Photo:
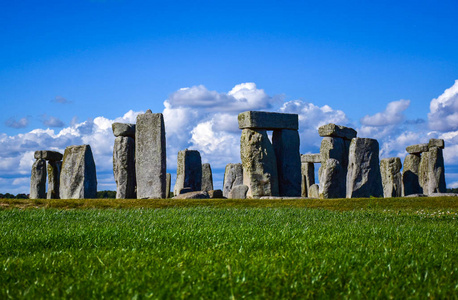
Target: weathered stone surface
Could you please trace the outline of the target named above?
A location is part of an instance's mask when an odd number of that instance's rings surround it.
[[[410,154],[420,154],[420,153],[428,151],[428,144],[426,143],[422,143],[424,144],[419,144],[413,145],[406,147],[406,151]]]
[[[272,143],[275,153],[277,165],[278,182],[279,190],[279,195],[283,197],[301,197],[301,160],[299,148],[300,148],[300,142],[299,135],[297,130],[290,130],[284,129],[282,130],[273,130]]]
[[[277,168],[277,164],[274,150],[265,130],[261,130],[243,129],[241,137],[241,156],[243,171],[243,181],[244,185],[248,186],[247,198],[259,198],[262,196],[279,196]]]
[[[112,124],[112,130],[115,137],[123,136],[124,137],[130,137],[134,139],[135,139],[136,131],[136,126],[135,124],[123,123],[118,123],[116,122]]]
[[[234,199],[246,199],[246,196],[249,188],[245,185],[235,185],[237,186],[233,186],[229,194],[229,197],[227,198]]]
[[[346,193],[346,187],[344,179],[346,175],[346,171],[338,160],[331,158],[326,160],[326,162],[322,164],[320,179],[320,191],[319,189],[320,198],[345,198]]]
[[[396,197],[402,197],[402,176],[400,172],[402,166],[400,158],[396,157],[391,158],[385,158],[380,161],[380,169],[382,180],[383,189],[383,193],[385,198]]]
[[[301,163],[321,163],[321,154],[319,153],[315,154],[302,154],[301,157]]]
[[[439,148],[444,149],[445,145],[445,144],[443,139],[430,139],[428,144],[428,148],[438,147]]]
[[[419,155],[413,154],[409,154],[404,158],[404,163],[402,176],[403,186],[403,196],[407,196],[413,194],[422,194],[423,190],[419,183],[419,168],[421,159]]]
[[[195,191],[187,193],[176,195],[178,196],[173,197],[173,199],[208,199],[209,197],[208,193],[205,191]]]
[[[171,188],[171,175],[170,173],[166,173],[166,198],[170,198],[171,194],[170,196]]]
[[[428,197],[428,195],[423,194],[419,193],[421,194],[414,194],[406,195],[405,197],[413,198],[420,197]]]
[[[60,176],[62,165],[62,161],[52,161],[52,160],[48,162],[47,170],[48,172],[48,184],[47,199],[59,199],[60,197],[59,193],[60,183]]]
[[[349,159],[347,177],[346,194],[347,198],[370,197],[383,197],[383,189],[381,179],[379,160],[379,145],[377,140],[366,138],[355,138],[352,139],[349,151]]]
[[[50,161],[61,161],[63,157],[63,155],[59,152],[55,151],[43,150],[38,150],[40,151],[35,151],[34,156],[35,159],[44,159]]]
[[[136,165],[137,195],[137,199],[143,199],[166,198],[166,142],[164,121],[162,113],[157,113],[153,114],[150,109],[145,114],[141,114],[137,116],[135,141]]]
[[[183,187],[185,188],[181,188],[178,192],[178,194],[183,194],[193,192],[193,189],[189,187]]]
[[[46,161],[41,158],[36,160],[32,166],[31,174],[30,193],[30,199],[46,199],[46,177],[47,173],[46,166]]]
[[[428,196],[430,197],[457,197],[458,195],[457,193],[433,193]]]
[[[357,133],[354,129],[347,127],[330,123],[319,127],[318,132],[320,136],[325,137],[336,137],[345,139],[350,140],[356,137]]]
[[[239,114],[238,117],[239,129],[259,129],[264,130],[285,129],[298,130],[298,114],[275,113],[271,112],[255,111],[247,111]]]
[[[423,190],[423,194],[429,195],[433,193],[446,193],[446,187],[444,171],[444,161],[443,156],[442,149],[437,147],[431,147],[428,152],[422,153],[419,170],[419,183]]]
[[[346,144],[342,138],[334,137],[323,137],[320,148],[320,155],[322,164],[324,164],[327,159],[334,159],[338,160],[342,167],[346,170],[348,163],[348,148],[346,148]]]
[[[202,171],[201,190],[204,191],[208,191],[213,190],[213,183],[212,172],[211,167],[209,163],[205,163],[203,164],[202,165]]]
[[[71,199],[94,198],[96,197],[97,189],[97,185],[96,168],[90,145],[81,145],[79,146],[70,146],[66,148],[63,159],[60,180],[60,187],[59,191],[61,199]]]
[[[209,197],[213,199],[219,199],[223,198],[223,195],[222,190],[218,190],[220,189],[216,190],[209,190],[208,193]]]
[[[311,198],[319,198],[319,186],[318,184],[314,184],[310,186],[309,189],[308,197]]]
[[[174,190],[174,194],[179,194],[179,192],[182,188],[187,187],[191,188],[194,191],[202,191],[202,166],[200,153],[196,150],[190,150],[186,149],[186,150],[179,151],[177,159],[177,176],[175,185]]]
[[[135,159],[135,141],[132,137],[119,136],[115,138],[113,153],[113,168],[114,178],[117,186],[116,199],[131,199],[136,198],[136,182]]]
[[[310,197],[309,194],[309,187],[314,184],[315,184],[315,172],[314,163],[308,162],[301,164],[302,181],[301,182],[301,196],[304,197]]]
[[[231,198],[229,196],[231,189],[235,186],[244,184],[243,183],[243,171],[242,164],[233,164],[229,163],[231,164],[226,165],[224,177],[223,182],[223,196],[229,198]]]

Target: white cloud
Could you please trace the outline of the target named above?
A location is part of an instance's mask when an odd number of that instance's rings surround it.
[[[408,108],[410,104],[410,100],[400,100],[394,101],[389,103],[386,108],[385,111],[377,113],[372,116],[367,115],[363,117],[360,121],[361,124],[367,126],[380,126],[395,125],[400,123],[404,121],[404,117],[403,112]]]
[[[444,131],[454,131],[458,130],[458,80],[456,80],[453,86],[445,90],[444,93],[437,98],[433,99],[430,104],[430,113],[428,113],[429,126],[433,130]]]

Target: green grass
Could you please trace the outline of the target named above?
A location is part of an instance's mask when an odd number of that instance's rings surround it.
[[[86,200],[34,201],[17,202],[2,199],[0,214],[0,298],[28,298],[32,299],[67,298],[199,298],[207,299],[271,298],[440,298],[456,298],[458,293],[458,242],[456,198],[442,198],[425,200],[419,198],[404,207],[399,199],[321,200],[262,201],[244,200],[246,208],[237,201],[217,200],[176,202],[172,205],[173,200],[113,200],[91,205]],[[96,208],[92,207],[128,207],[131,209]],[[138,208],[143,207],[167,207],[166,209]],[[310,210],[306,207],[327,207]]]

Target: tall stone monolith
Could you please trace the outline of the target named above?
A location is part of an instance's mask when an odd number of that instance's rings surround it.
[[[171,175],[170,173],[166,173],[166,198],[171,198],[170,191],[171,193]]]
[[[239,164],[233,164],[231,163],[226,165],[223,182],[223,196],[227,198],[231,197],[230,196],[230,193],[233,187],[244,184],[243,183],[243,171],[242,164],[238,163]]]
[[[135,140],[131,137],[119,136],[115,138],[113,153],[113,168],[114,178],[117,186],[116,199],[129,199],[136,198],[136,182],[135,159]]]
[[[211,167],[209,163],[205,163],[203,164],[202,165],[202,173],[201,190],[204,191],[208,191],[213,190],[213,183],[212,172]]]
[[[30,199],[46,199],[46,177],[47,173],[46,166],[46,159],[39,158],[33,163],[31,172],[30,195]]]
[[[95,198],[97,191],[97,183],[96,168],[90,145],[82,145],[80,146],[70,146],[65,149],[63,159],[60,180],[60,187],[59,191],[61,199],[72,199]]]
[[[241,141],[241,156],[243,171],[243,184],[248,186],[247,198],[259,198],[263,196],[278,196],[279,194],[277,168],[277,164],[274,150],[265,130],[255,130],[246,128],[242,130]]]
[[[196,150],[190,150],[186,149],[186,150],[179,151],[177,159],[177,176],[174,188],[174,194],[175,196],[180,194],[180,190],[184,188],[189,188],[193,191],[202,191],[202,166],[200,153]]]
[[[48,184],[47,199],[60,199],[60,195],[59,191],[60,187],[60,177],[62,165],[62,161],[56,161],[50,160],[47,167],[48,173]]]
[[[442,150],[441,148],[435,146],[431,146],[427,152],[422,152],[419,170],[419,183],[423,190],[423,194],[429,195],[435,193],[446,193],[446,188],[444,166],[444,160]]]
[[[301,165],[302,180],[301,183],[301,197],[310,197],[309,194],[309,187],[314,184],[315,184],[315,170],[314,163],[308,162],[303,162]]]
[[[143,199],[166,198],[166,141],[164,120],[162,113],[157,113],[153,114],[150,109],[145,113],[137,116],[135,139],[136,172],[137,190],[137,199]]]
[[[337,137],[323,137],[320,148],[321,162],[321,166],[319,170],[320,194],[320,198],[345,198],[346,194],[345,190],[346,184],[346,174],[348,162],[348,151],[346,148],[346,144],[343,138]]]
[[[385,198],[398,197],[402,197],[402,176],[400,172],[402,166],[400,158],[396,157],[391,158],[385,158],[380,161],[380,169],[382,180],[383,189],[383,193]]]
[[[420,154],[409,154],[405,157],[404,162],[402,175],[403,187],[403,196],[407,196],[413,194],[422,194],[423,190],[419,183],[419,171],[420,163],[421,159]]]
[[[383,197],[383,190],[380,171],[379,158],[379,145],[377,140],[368,138],[353,138],[350,145],[346,187],[346,194],[347,198],[370,197]]]

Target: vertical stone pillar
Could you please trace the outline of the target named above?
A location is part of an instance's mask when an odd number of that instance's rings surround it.
[[[323,137],[320,149],[321,160],[322,164],[319,170],[320,194],[320,198],[345,198],[346,194],[346,173],[348,162],[348,152],[343,138],[337,137]]]
[[[46,160],[39,158],[34,163],[32,167],[31,174],[30,197],[30,199],[46,199],[46,174],[47,176],[46,167]]]
[[[402,197],[402,176],[400,172],[402,166],[400,158],[396,157],[391,158],[387,158],[380,161],[380,168],[382,180],[383,189],[383,193],[385,198],[398,197]]]
[[[230,196],[230,193],[234,186],[243,185],[243,171],[242,164],[233,164],[229,163],[231,164],[226,165],[223,182],[223,196],[227,198],[231,197]]]
[[[404,161],[402,177],[403,185],[403,196],[414,194],[422,194],[423,190],[419,183],[419,168],[421,159],[420,154],[409,154],[405,157]]]
[[[301,184],[301,197],[310,197],[309,192],[309,187],[314,184],[315,184],[315,170],[314,163],[308,162],[306,162],[301,164],[302,181]]]
[[[202,171],[201,190],[204,191],[208,191],[213,190],[213,183],[212,172],[211,167],[209,163],[205,163],[203,164],[202,165]]]
[[[135,145],[136,169],[137,191],[137,199],[143,199],[166,198],[166,146],[165,127],[162,113],[157,113],[153,114],[150,109],[144,114],[137,115]]]
[[[171,175],[170,173],[166,173],[166,198],[171,198],[170,192],[171,188]]]
[[[59,189],[60,187],[60,176],[62,165],[62,161],[48,161],[48,186],[47,199],[60,199]]]
[[[428,152],[423,152],[421,156],[419,171],[419,183],[423,190],[423,194],[429,195],[433,193],[442,193],[446,192],[446,187],[445,178],[443,153],[441,148],[431,144],[431,140]]]
[[[278,196],[279,194],[277,168],[275,152],[265,130],[255,130],[246,128],[242,130],[241,141],[241,156],[243,171],[243,181],[244,185],[248,186],[247,198],[259,198],[263,196]]]
[[[66,148],[63,159],[60,180],[60,187],[59,192],[61,199],[72,199],[95,198],[97,191],[97,187],[96,168],[90,145],[82,145],[80,146],[70,146]]]
[[[179,151],[177,159],[177,177],[176,182],[174,188],[174,194],[175,196],[180,194],[180,190],[184,188],[190,188],[194,191],[201,191],[202,187],[202,166],[200,153],[196,150],[190,150],[186,149],[186,150]]]
[[[301,197],[301,167],[300,144],[300,138],[297,130],[284,129],[278,130],[279,129],[273,131],[272,142],[276,157],[279,191],[279,196],[297,197]]]
[[[349,154],[349,158],[347,176],[346,194],[347,198],[370,197],[383,197],[383,189],[381,179],[379,160],[379,145],[377,140],[368,138],[353,138],[350,145]]]
[[[115,138],[113,153],[113,170],[114,176],[117,186],[116,199],[129,199],[136,198],[136,185],[135,162],[135,141],[133,138],[124,136],[119,136]]]

